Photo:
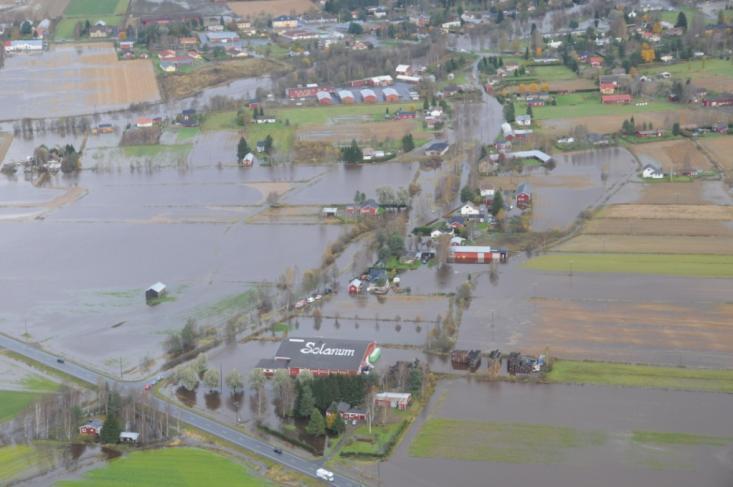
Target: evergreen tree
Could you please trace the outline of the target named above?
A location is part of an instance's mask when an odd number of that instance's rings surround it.
[[[687,19],[685,13],[681,10],[678,15],[675,27],[681,28],[685,30],[687,30]]]
[[[527,107],[526,114],[530,116],[531,118],[533,115],[533,111],[532,106],[528,105]]]
[[[315,436],[321,436],[325,434],[325,423],[324,419],[322,415],[318,409],[314,407],[311,411],[310,418],[309,422],[305,429],[308,434]]]
[[[495,193],[492,203],[491,212],[495,217],[503,208],[504,204],[502,193],[499,189]]]
[[[101,443],[110,444],[119,442],[119,437],[121,430],[117,417],[113,414],[109,414],[105,420],[103,424],[102,430],[100,436]]]
[[[514,104],[512,100],[507,100],[504,106],[504,117],[506,121],[506,122],[511,123],[515,121],[515,111]]]
[[[244,137],[241,137],[238,144],[237,149],[237,151],[238,161],[242,161],[243,158],[250,152],[251,152],[247,142]]]
[[[269,133],[264,140],[264,143],[265,153],[270,154],[273,148],[273,139],[272,137]]]
[[[342,160],[347,163],[357,163],[363,161],[363,153],[354,138],[350,146],[341,149]]]
[[[340,434],[344,432],[346,427],[345,423],[343,419],[340,414],[336,414],[333,423],[331,430],[338,434]]]
[[[427,97],[425,97],[423,103],[423,108],[425,111],[429,110],[429,102]]]
[[[310,384],[306,383],[300,385],[298,401],[298,406],[297,410],[298,416],[303,417],[308,417],[311,413],[315,406],[315,402],[312,390]]]
[[[409,133],[402,137],[402,148],[404,152],[408,152],[412,151],[415,147],[415,145],[413,137],[411,133]]]

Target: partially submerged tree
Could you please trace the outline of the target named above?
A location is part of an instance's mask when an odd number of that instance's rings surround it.
[[[244,386],[243,381],[241,373],[237,369],[233,369],[226,377],[225,381],[228,387],[235,393]]]

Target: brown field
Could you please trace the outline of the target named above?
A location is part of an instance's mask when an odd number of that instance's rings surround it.
[[[119,61],[114,51],[110,49],[102,53],[82,57],[82,62],[85,66],[81,68],[81,72],[67,71],[63,74],[71,79],[68,80],[72,86],[78,85],[77,76],[84,80],[79,85],[88,92],[87,103],[93,106],[101,105],[128,104],[159,100],[160,96],[152,63],[148,60],[141,60]],[[59,82],[64,82],[63,77]]]
[[[655,160],[661,165],[664,172],[669,172],[673,171],[678,173],[682,171],[693,170],[699,170],[708,171],[715,168],[705,154],[700,150],[690,141],[686,139],[684,140],[675,140],[637,144],[631,145],[631,150],[638,156],[643,155]]]
[[[417,120],[394,120],[387,121],[356,123],[342,123],[335,125],[329,125],[309,126],[298,130],[295,135],[299,140],[316,141],[322,141],[331,143],[348,142],[353,139],[366,142],[372,140],[381,141],[390,138],[396,140],[409,133],[415,132],[419,127]]]
[[[614,133],[619,131],[624,120],[630,117],[627,115],[602,115],[577,118],[572,118],[548,120],[543,120],[542,125],[546,132],[554,134],[564,134],[572,130],[577,126],[582,126],[586,127],[588,131],[602,133]],[[692,110],[685,109],[680,111],[670,111],[639,113],[634,114],[634,118],[637,124],[648,122],[652,123],[654,127],[671,127],[674,122],[679,121],[681,112],[685,113]]]
[[[325,220],[320,217],[321,213],[321,206],[307,206],[286,206],[274,208],[268,208],[258,213],[247,220],[247,223],[273,223],[302,224],[306,223],[315,224],[330,223],[329,220]],[[341,223],[336,219],[331,219],[333,223]]]
[[[694,78],[694,85],[697,87],[704,88],[711,91],[727,93],[733,91],[733,79],[728,77],[712,75],[704,75],[696,74]]]
[[[659,205],[623,204],[611,206],[603,209],[598,215],[600,218],[641,219],[684,219],[711,220],[728,221],[733,220],[733,207],[729,206],[707,205],[685,205],[677,204]]]
[[[667,182],[650,184],[645,185],[638,203],[664,205],[672,204],[693,205],[708,204],[709,202],[703,198],[703,182],[697,180],[689,183],[671,183]]]
[[[705,138],[701,139],[700,142],[711,154],[711,155],[727,174],[728,177],[733,176],[733,136],[728,136]]]
[[[673,237],[665,235],[593,235],[583,234],[556,246],[554,250],[564,252],[595,253],[650,253],[673,254],[708,254],[727,255],[733,253],[733,241],[730,236],[691,236],[677,235]]]
[[[651,351],[691,351],[727,355],[733,354],[733,304],[699,307],[666,303],[655,303],[639,304],[623,302],[585,303],[564,300],[536,299],[538,323],[528,335],[520,341],[523,349],[542,349],[547,346],[553,355],[571,358],[623,361],[639,361],[645,349]]]
[[[529,182],[531,186],[538,187],[556,188],[583,189],[593,187],[593,182],[590,177],[586,176],[570,175],[544,175],[539,174],[530,176],[522,175],[508,175],[484,177],[480,178],[480,184],[505,189],[513,189],[523,182]]]
[[[24,15],[33,20],[41,20],[45,18],[51,19],[61,17],[70,0],[29,0],[26,5],[18,5],[17,0],[0,0],[0,8],[9,8],[8,12],[22,12]]]
[[[227,3],[228,7],[239,16],[246,17],[252,17],[261,14],[269,14],[273,16],[296,14],[304,13],[318,8],[315,4],[309,0],[252,0],[250,1],[231,1]]]
[[[583,230],[583,235],[622,235],[645,236],[728,236],[733,236],[733,229],[720,221],[712,221],[669,219],[628,219],[606,218],[594,218],[587,223]],[[730,245],[733,246],[733,239]]]
[[[184,98],[195,94],[206,88],[241,78],[262,76],[268,74],[281,74],[291,69],[284,64],[268,59],[250,58],[248,59],[227,61],[209,64],[189,74],[173,74],[161,78],[161,85],[167,98],[172,99]]]

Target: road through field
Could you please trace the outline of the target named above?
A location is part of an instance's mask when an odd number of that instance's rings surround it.
[[[262,441],[250,437],[230,427],[202,416],[195,412],[157,398],[153,397],[152,402],[158,410],[169,413],[174,417],[198,429],[269,459],[286,467],[311,477],[316,477],[316,470],[322,466],[321,462],[307,460],[287,452],[280,454],[274,453],[272,446]],[[57,357],[25,343],[0,335],[0,347],[5,348],[48,367],[93,385],[97,384],[100,379],[117,386],[123,390],[141,390],[146,382],[142,381],[129,382],[114,380],[97,372],[67,361],[59,363]],[[343,487],[354,487],[362,485],[342,475],[336,475],[332,485]]]

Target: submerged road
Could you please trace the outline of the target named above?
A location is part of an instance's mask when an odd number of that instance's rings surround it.
[[[154,397],[152,402],[158,410],[169,413],[172,417],[221,439],[229,442],[307,476],[316,477],[316,470],[322,467],[322,462],[308,460],[287,452],[280,454],[275,453],[272,445],[246,435],[239,431],[226,425],[210,419],[194,411]],[[146,381],[127,382],[115,380],[72,362],[58,362],[58,357],[28,344],[0,334],[0,346],[49,367],[93,385],[97,384],[100,379],[117,386],[122,390],[142,389]],[[334,481],[328,484],[343,487],[355,487],[363,485],[345,476],[334,473]]]

